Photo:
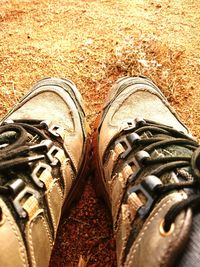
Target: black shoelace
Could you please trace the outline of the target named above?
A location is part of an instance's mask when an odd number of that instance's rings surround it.
[[[163,229],[166,233],[170,231],[172,225],[179,214],[184,210],[191,209],[194,211],[198,211],[200,202],[200,148],[198,144],[195,140],[183,133],[178,131],[171,127],[148,120],[135,119],[136,125],[130,123],[129,127],[123,130],[115,139],[115,144],[121,143],[126,150],[119,157],[123,159],[121,164],[124,164],[124,160],[129,159],[132,164],[132,160],[131,156],[134,155],[133,165],[137,161],[137,166],[136,170],[128,179],[126,185],[128,189],[124,193],[121,203],[125,203],[132,192],[136,192],[137,188],[142,188],[146,190],[150,190],[145,197],[147,197],[147,201],[138,211],[138,220],[143,219],[147,217],[157,201],[174,191],[184,190],[188,198],[176,203],[169,209],[164,218],[162,225]],[[132,228],[129,236],[126,242],[125,248],[123,252],[122,261],[124,263],[132,245],[137,235],[138,226]],[[177,177],[177,182],[167,182],[171,177],[170,173],[174,173]],[[156,181],[154,180],[145,180],[148,178],[156,178],[157,183],[152,183],[149,188],[148,181]],[[144,172],[145,176],[140,183],[135,183],[136,180],[143,177]],[[148,197],[152,197],[150,206],[146,206],[148,201]],[[143,190],[140,192],[146,194]],[[114,139],[110,143],[111,146]]]
[[[192,210],[196,210],[199,208],[200,200],[200,147],[196,141],[183,133],[176,130],[171,127],[146,120],[138,121],[136,128],[133,132],[140,136],[144,133],[149,132],[152,137],[137,140],[137,145],[142,146],[144,151],[148,152],[149,154],[156,149],[164,149],[171,146],[177,146],[184,147],[188,149],[192,152],[192,156],[168,156],[160,157],[153,159],[151,157],[142,159],[142,163],[144,167],[149,165],[160,164],[157,168],[152,171],[150,175],[154,175],[159,177],[168,172],[183,168],[184,167],[188,167],[190,168],[193,179],[185,182],[172,183],[155,186],[154,193],[159,197],[174,190],[188,189],[192,189],[192,194],[190,190],[190,193],[187,199],[173,205],[169,210],[165,216],[164,221],[164,230],[168,232],[172,224],[179,213],[187,208],[191,208]]]
[[[189,188],[193,189],[193,193],[186,199],[180,202],[173,205],[169,210],[165,216],[164,223],[164,229],[166,232],[169,231],[171,225],[174,221],[178,214],[183,210],[190,208],[193,210],[199,209],[200,199],[200,147],[196,141],[190,138],[184,134],[173,129],[173,128],[163,125],[148,121],[147,121],[134,132],[141,134],[149,130],[153,134],[165,134],[170,137],[157,138],[153,137],[145,140],[139,140],[140,144],[145,143],[145,152],[151,153],[155,149],[168,147],[173,145],[178,146],[182,146],[189,149],[193,151],[192,156],[185,157],[181,156],[168,156],[166,157],[153,159],[149,158],[144,159],[144,164],[150,165],[160,163],[162,165],[155,169],[151,174],[159,177],[166,172],[173,171],[178,168],[186,167],[190,167],[192,173],[193,179],[192,181],[182,182],[170,184],[158,185],[155,189],[155,193],[159,195],[175,190],[179,190]]]
[[[45,125],[40,123],[42,122],[38,120],[18,120],[11,123],[7,123],[0,126],[0,171],[4,171],[8,169],[22,165],[28,164],[30,162],[37,161],[45,158],[44,154],[46,151],[46,146],[38,143],[42,140],[48,139],[47,135],[44,133]],[[12,193],[11,188],[5,185],[0,185],[0,194],[8,195]]]

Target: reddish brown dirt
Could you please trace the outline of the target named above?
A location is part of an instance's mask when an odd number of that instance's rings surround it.
[[[40,79],[48,76],[67,77],[73,80],[77,85],[86,101],[88,122],[92,125],[101,108],[103,101],[113,82],[119,77],[126,75],[133,75],[144,74],[152,78],[160,87],[181,117],[195,135],[199,138],[200,123],[199,119],[200,109],[200,67],[199,48],[200,2],[193,0],[115,0],[104,0],[100,1],[84,0],[74,1],[62,0],[1,0],[0,21],[0,115],[3,116],[34,83]],[[80,202],[71,211],[69,217],[64,219],[60,226],[56,243],[51,262],[51,266],[76,266],[81,256],[86,260],[88,256],[88,266],[116,266],[114,242],[112,236],[111,218],[105,205],[96,196],[91,186],[88,182]]]
[[[71,211],[69,216],[61,224],[59,230],[57,239],[50,266],[77,266],[81,255],[86,262],[88,257],[88,266],[116,266],[115,247],[115,243],[112,237],[112,221],[109,213],[105,210],[105,206],[103,202],[96,198],[96,195],[89,181],[86,185],[84,192],[79,202]]]

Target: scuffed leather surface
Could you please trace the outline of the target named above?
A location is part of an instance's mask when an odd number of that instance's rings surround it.
[[[57,181],[56,182],[55,178],[49,190],[45,193],[47,201],[47,202],[51,216],[54,229],[54,237],[55,237],[61,214],[61,210],[63,202],[63,195],[60,187]]]
[[[63,198],[64,200],[67,196],[71,188],[72,184],[72,181],[76,178],[73,176],[75,176],[71,166],[70,161],[71,160],[68,159],[64,160],[61,164],[61,173],[63,177],[64,181],[64,194]]]
[[[11,266],[24,267],[28,265],[28,263],[26,251],[21,234],[8,208],[2,200],[0,198],[0,206],[2,210],[3,214],[3,218],[0,223],[0,237],[1,251],[0,262],[0,266],[4,267]]]
[[[52,248],[53,246],[53,241],[51,236],[49,227],[47,222],[43,215],[43,211],[38,211],[38,215],[37,213],[28,223],[25,230],[26,234],[26,239],[28,242],[28,246],[32,264],[33,267],[46,267],[48,266]]]
[[[51,90],[52,87],[49,88],[46,86],[40,88],[37,93],[24,102],[9,118],[9,119],[13,119],[18,118],[25,119],[30,118],[31,114],[33,114],[34,119],[43,120],[50,120],[55,124],[64,128],[66,132],[64,140],[65,144],[65,148],[74,164],[77,169],[78,167],[80,158],[82,154],[83,138],[83,132],[81,127],[79,114],[77,109],[73,101],[69,95],[58,90],[57,93]],[[36,109],[37,106],[41,107],[38,109]],[[48,89],[48,92],[44,91]]]
[[[126,247],[126,243],[131,230],[131,220],[130,213],[128,210],[128,205],[124,204],[122,207],[123,211],[121,211],[121,214],[119,220],[118,227],[115,231],[115,237],[117,241],[117,261],[119,264],[120,267],[121,258]]]
[[[165,236],[161,235],[159,230],[160,224],[166,213],[169,208],[174,204],[184,199],[184,195],[180,193],[174,193],[167,196],[158,203],[146,221],[131,248],[128,255],[126,260],[124,266],[128,267],[132,266],[143,267],[166,267],[173,266],[174,261],[182,250],[189,236],[191,226],[192,216],[191,211],[183,212],[179,215],[177,217],[175,221],[175,227],[173,232],[170,236]]]
[[[136,118],[141,118],[152,120],[163,123],[167,125],[175,127],[176,129],[187,133],[187,129],[182,125],[174,114],[168,103],[164,100],[159,93],[146,85],[135,85],[129,87],[122,92],[111,105],[105,117],[101,128],[101,132],[99,140],[99,148],[100,158],[102,158],[104,152],[109,142],[121,129],[124,121],[132,121]]]

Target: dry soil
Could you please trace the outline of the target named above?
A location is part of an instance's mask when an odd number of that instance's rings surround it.
[[[4,115],[35,82],[47,76],[67,77],[74,81],[82,94],[87,106],[87,117],[91,126],[99,113],[104,99],[112,84],[117,78],[126,75],[147,75],[155,81],[195,136],[200,139],[200,85],[200,54],[199,36],[200,14],[200,1],[190,0],[106,0],[99,1],[85,0],[80,1],[72,0],[1,0],[0,17],[0,116]],[[58,231],[58,236],[51,262],[51,266],[76,266],[81,258],[88,262],[86,266],[116,266],[115,255],[115,246],[112,234],[112,225],[110,215],[105,205],[96,196],[88,181],[80,202],[71,210],[69,217],[63,220]]]

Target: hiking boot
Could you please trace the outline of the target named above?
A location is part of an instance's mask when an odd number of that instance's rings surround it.
[[[82,188],[83,178],[87,160],[87,151],[86,140],[87,134],[83,102],[80,94],[74,84],[68,80],[55,78],[47,78],[37,83],[33,88],[21,101],[1,122],[0,129],[0,241],[1,245],[0,254],[0,266],[5,266],[9,267],[32,266],[43,267],[49,265],[50,256],[53,247],[60,218],[68,209],[73,200],[79,196]]]
[[[117,81],[110,93],[103,109],[93,141],[93,145],[95,149],[96,179],[97,191],[101,191],[111,209],[113,221],[113,225],[116,241],[118,266],[152,267],[165,266],[200,266],[200,218],[199,214],[193,215],[200,201],[199,187],[200,169],[200,149],[197,142],[190,136],[187,129],[178,118],[159,89],[148,79],[144,77],[136,77],[130,78],[126,77]]]

